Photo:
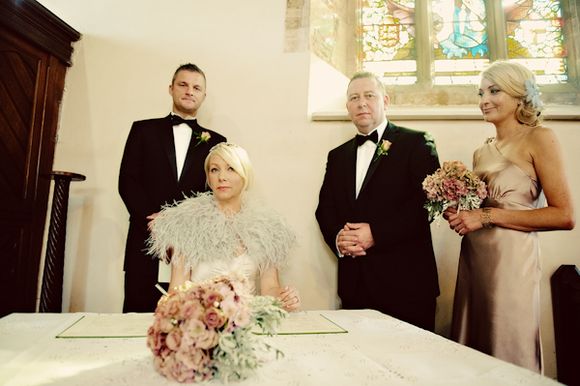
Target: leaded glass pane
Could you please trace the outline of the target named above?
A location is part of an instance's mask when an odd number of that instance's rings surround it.
[[[382,75],[386,84],[395,85],[415,84],[418,80],[418,69],[433,73],[433,85],[454,85],[475,84],[479,83],[479,73],[490,63],[490,48],[494,58],[501,57],[507,52],[507,59],[519,61],[535,72],[539,83],[567,83],[569,60],[563,28],[562,0],[434,0],[422,0],[430,3],[416,2],[421,5],[418,13],[430,9],[431,25],[417,25],[415,0],[362,0],[359,59],[362,69]],[[488,18],[498,14],[502,6],[506,28],[501,28],[493,32],[503,41],[494,40],[499,47],[489,45],[487,29],[497,21],[488,22]],[[424,27],[430,29],[431,52],[427,53]],[[430,67],[425,66],[431,56]],[[423,79],[430,74],[420,74]],[[421,67],[416,61],[421,59]]]
[[[567,53],[564,46],[564,38],[562,28],[563,22],[561,4],[560,0],[503,0],[502,4],[505,12],[508,58],[520,61],[525,64],[537,74],[539,83],[552,83],[565,82],[567,78]]]
[[[412,84],[416,82],[416,56],[414,10],[414,1],[404,0],[364,0],[361,14],[362,34],[362,66],[364,71],[370,71],[383,75],[386,84]]]
[[[434,83],[442,85],[461,84],[477,84],[479,80],[478,75],[489,61],[489,47],[488,47],[486,10],[484,0],[461,1],[451,0],[432,0],[431,5],[433,22],[432,29],[434,56]]]
[[[435,73],[434,84],[441,85],[457,85],[478,84],[480,80],[479,74],[486,67],[489,62],[489,59],[441,59],[439,60],[435,60],[434,67]]]

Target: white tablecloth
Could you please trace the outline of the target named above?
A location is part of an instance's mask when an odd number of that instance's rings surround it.
[[[557,385],[555,381],[486,355],[372,310],[339,310],[335,311],[309,311],[323,314],[347,330],[347,334],[303,335],[278,336],[266,338],[268,342],[285,353],[284,358],[268,362],[252,377],[240,383],[229,383],[242,386],[253,385],[440,385]],[[56,339],[57,335],[77,320],[81,314],[12,314],[0,319],[0,385],[176,385],[155,372],[152,363],[152,355],[146,346],[144,338]],[[222,384],[218,380],[208,384]]]

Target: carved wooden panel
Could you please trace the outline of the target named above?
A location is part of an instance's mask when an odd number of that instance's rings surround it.
[[[26,273],[35,270],[34,263],[28,257],[32,253],[38,253],[38,239],[34,239],[34,225],[38,222],[37,199],[39,193],[38,189],[40,149],[43,131],[42,120],[38,113],[42,111],[46,95],[46,69],[47,55],[34,47],[0,29],[0,89],[0,173],[0,258],[0,294],[12,294],[23,291],[28,299],[36,287],[32,277],[27,277]],[[33,304],[19,304],[18,296],[7,296],[7,300],[13,310],[29,310]]]

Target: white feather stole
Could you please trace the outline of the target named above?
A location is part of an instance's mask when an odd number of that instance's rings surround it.
[[[291,248],[296,244],[296,237],[280,216],[274,212],[261,207],[247,198],[243,199],[241,209],[238,213],[227,215],[219,209],[212,193],[202,193],[194,197],[187,198],[178,203],[164,207],[151,225],[151,235],[148,241],[148,252],[169,263],[170,257],[167,252],[171,248],[173,258],[184,258],[186,269],[194,267],[201,262],[219,259],[232,259],[244,251],[257,262],[261,271],[270,267],[283,268],[287,263],[287,258]]]

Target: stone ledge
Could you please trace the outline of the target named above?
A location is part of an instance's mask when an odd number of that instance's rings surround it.
[[[482,120],[481,113],[477,107],[457,106],[422,107],[408,106],[389,106],[387,109],[387,116],[391,119],[396,121],[435,120]],[[580,120],[580,106],[564,105],[547,105],[544,114],[544,120],[571,120],[576,121]],[[349,121],[346,110],[336,110],[334,111],[320,111],[312,113],[311,118],[312,121]]]

